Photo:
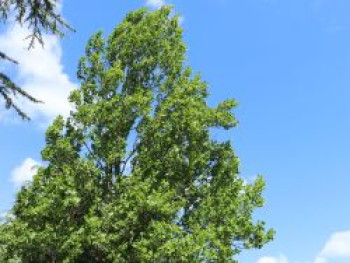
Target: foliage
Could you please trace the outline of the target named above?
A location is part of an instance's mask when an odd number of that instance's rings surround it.
[[[10,16],[14,16],[16,22],[23,26],[23,25],[28,26],[32,33],[27,37],[30,39],[29,48],[33,48],[36,41],[43,45],[42,31],[45,31],[56,35],[63,36],[63,29],[66,28],[72,29],[62,18],[59,13],[57,13],[56,8],[57,0],[0,0],[0,22],[6,23]],[[14,99],[19,95],[35,103],[39,103],[40,101],[36,99],[29,94],[13,82],[9,76],[2,72],[0,72],[0,95],[5,102],[5,107],[14,109],[23,119],[29,119],[29,116],[15,103]],[[17,61],[0,51],[0,60],[6,60],[17,65]]]
[[[273,237],[273,230],[265,230],[263,221],[253,222],[252,212],[265,203],[261,195],[265,184],[260,177],[252,184],[246,184],[239,176],[239,162],[229,142],[219,142],[211,139],[210,130],[216,128],[230,129],[237,123],[231,111],[237,105],[235,100],[227,100],[214,107],[207,106],[208,87],[199,75],[194,75],[189,67],[185,67],[185,46],[182,41],[182,32],[176,16],[170,16],[171,10],[168,6],[152,13],[142,9],[130,13],[105,41],[99,32],[88,41],[86,54],[80,61],[78,76],[81,81],[81,88],[72,92],[70,98],[76,109],[66,121],[59,116],[46,132],[46,146],[41,153],[48,166],[39,169],[32,184],[22,187],[13,210],[13,218],[4,223],[0,239],[8,257],[16,256],[24,262],[236,262],[233,257],[245,249],[260,248]]]

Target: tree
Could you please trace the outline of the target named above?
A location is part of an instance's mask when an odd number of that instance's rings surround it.
[[[9,16],[14,16],[16,22],[23,26],[26,25],[32,32],[28,37],[30,40],[29,49],[33,47],[36,41],[43,45],[42,32],[46,31],[62,37],[64,28],[72,29],[62,18],[59,13],[56,12],[56,8],[57,0],[0,0],[0,22],[7,23]],[[12,108],[24,119],[29,119],[29,117],[14,101],[15,97],[19,95],[35,103],[39,103],[39,101],[13,82],[9,76],[2,72],[0,72],[0,97],[4,100],[6,109]],[[6,54],[0,51],[0,60],[6,60],[17,65],[17,61]]]
[[[170,16],[171,8],[165,7],[151,13],[144,9],[129,13],[124,20],[105,41],[100,32],[91,37],[86,48],[86,54],[80,61],[78,76],[81,81],[81,88],[72,92],[70,98],[76,109],[66,121],[59,116],[46,132],[46,146],[41,153],[48,166],[39,169],[31,184],[24,186],[19,193],[12,211],[13,215],[3,226],[0,236],[0,243],[8,257],[18,257],[24,262],[236,262],[233,257],[245,249],[260,248],[273,237],[273,230],[265,230],[264,222],[251,219],[253,211],[265,203],[261,195],[265,184],[260,176],[253,184],[246,184],[239,176],[239,162],[229,142],[219,142],[211,139],[210,130],[214,128],[230,129],[237,123],[231,111],[236,105],[236,100],[227,100],[212,108],[207,105],[208,88],[199,75],[192,74],[191,69],[184,66],[185,48],[177,16]]]

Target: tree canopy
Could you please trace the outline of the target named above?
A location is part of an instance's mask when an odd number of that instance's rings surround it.
[[[64,29],[67,28],[72,29],[63,19],[57,11],[56,5],[58,0],[0,0],[0,22],[7,24],[9,17],[14,17],[15,21],[16,22],[23,26],[27,26],[31,33],[28,37],[29,41],[29,49],[33,47],[36,42],[43,44],[42,32],[48,32],[59,36],[63,36]],[[29,116],[16,104],[15,100],[16,96],[21,96],[35,103],[41,102],[33,97],[20,87],[7,75],[3,72],[0,72],[0,96],[4,101],[5,107],[9,109],[12,108],[24,119],[29,119]],[[17,64],[16,58],[12,58],[0,50],[0,60],[5,60],[15,64]]]
[[[42,158],[48,165],[39,169],[32,182],[22,187],[12,210],[12,215],[0,228],[0,246],[6,258],[18,259],[22,262],[235,262],[235,256],[245,249],[260,248],[273,238],[274,230],[266,230],[264,221],[255,221],[252,215],[256,208],[264,205],[262,194],[264,182],[261,177],[251,184],[247,184],[239,175],[239,161],[229,141],[214,141],[209,134],[212,129],[232,129],[237,123],[232,111],[237,101],[228,99],[213,107],[208,106],[208,85],[185,64],[185,47],[177,16],[170,16],[171,8],[165,7],[153,12],[142,9],[130,13],[105,41],[101,32],[92,36],[86,47],[86,54],[81,59],[78,71],[81,87],[71,93],[70,100],[76,107],[67,120],[59,116],[46,132],[46,145],[42,152]]]

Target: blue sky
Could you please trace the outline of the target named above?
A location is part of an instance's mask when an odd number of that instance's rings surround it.
[[[276,239],[261,250],[244,252],[239,258],[241,262],[254,263],[335,263],[350,262],[350,210],[349,205],[350,175],[350,2],[346,0],[248,0],[244,1],[222,0],[196,0],[190,1],[169,1],[182,16],[185,40],[188,47],[188,62],[210,85],[210,103],[214,104],[228,97],[238,99],[239,105],[235,113],[240,122],[239,126],[231,132],[213,134],[217,138],[231,140],[241,161],[241,173],[248,180],[253,180],[256,174],[263,174],[267,184],[265,194],[267,205],[255,213],[256,218],[263,219],[277,231]],[[0,213],[11,207],[16,190],[24,178],[28,179],[34,170],[29,168],[40,163],[40,151],[44,144],[44,130],[56,114],[67,114],[70,108],[65,99],[69,91],[79,86],[75,77],[77,63],[84,50],[85,43],[91,34],[101,29],[107,34],[118,24],[127,12],[147,4],[154,9],[164,1],[128,1],[106,0],[102,1],[64,0],[62,11],[67,20],[77,29],[77,33],[70,33],[62,40],[47,35],[45,49],[37,48],[29,53],[24,49],[26,30],[10,25],[0,29],[0,48],[20,59],[21,65],[15,69],[1,63],[0,68],[9,71],[24,88],[48,102],[44,105],[21,104],[34,117],[31,123],[23,123],[11,112],[0,109]]]

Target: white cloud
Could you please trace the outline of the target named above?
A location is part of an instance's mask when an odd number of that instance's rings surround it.
[[[314,262],[315,263],[327,263],[327,260],[324,258],[319,256],[317,257],[316,258]]]
[[[350,231],[346,231],[342,232],[337,232],[331,235],[329,239],[326,243],[324,247],[315,260],[315,263],[324,263],[329,262],[329,259],[333,259],[337,258],[348,259],[350,260]]]
[[[257,263],[288,263],[288,259],[284,256],[282,255],[278,257],[263,257],[258,260]]]
[[[0,223],[1,221],[1,220],[5,219],[7,215],[7,212],[1,212],[0,215]]]
[[[59,38],[57,36],[45,34],[43,35],[44,43],[44,48],[38,43],[34,49],[28,50],[28,41],[24,40],[30,33],[25,26],[22,27],[16,24],[10,24],[5,32],[0,35],[0,50],[6,53],[10,56],[18,61],[19,65],[9,67],[6,63],[7,69],[16,72],[14,79],[23,89],[36,98],[42,100],[45,104],[36,104],[28,101],[22,98],[18,98],[18,104],[33,120],[46,125],[59,114],[66,116],[70,113],[71,107],[67,101],[67,97],[72,89],[78,88],[76,84],[72,83],[64,72],[62,62],[62,50]],[[13,117],[13,111],[3,111],[1,119]]]
[[[332,234],[326,243],[323,248],[316,256],[312,262],[315,263],[329,263],[338,260],[350,262],[350,231],[345,231],[341,232],[337,232]],[[284,256],[282,255],[278,257],[272,257],[266,256],[267,257],[262,257],[255,263],[287,263],[290,261]],[[304,262],[310,262],[309,260]]]
[[[23,162],[23,163],[13,169],[11,173],[11,180],[17,188],[21,186],[25,183],[31,181],[34,174],[36,174],[37,170],[39,165],[40,167],[40,163],[36,161],[31,158],[26,158]]]
[[[163,0],[147,0],[146,3],[146,5],[152,8],[159,9],[161,6],[165,5],[165,1]]]

